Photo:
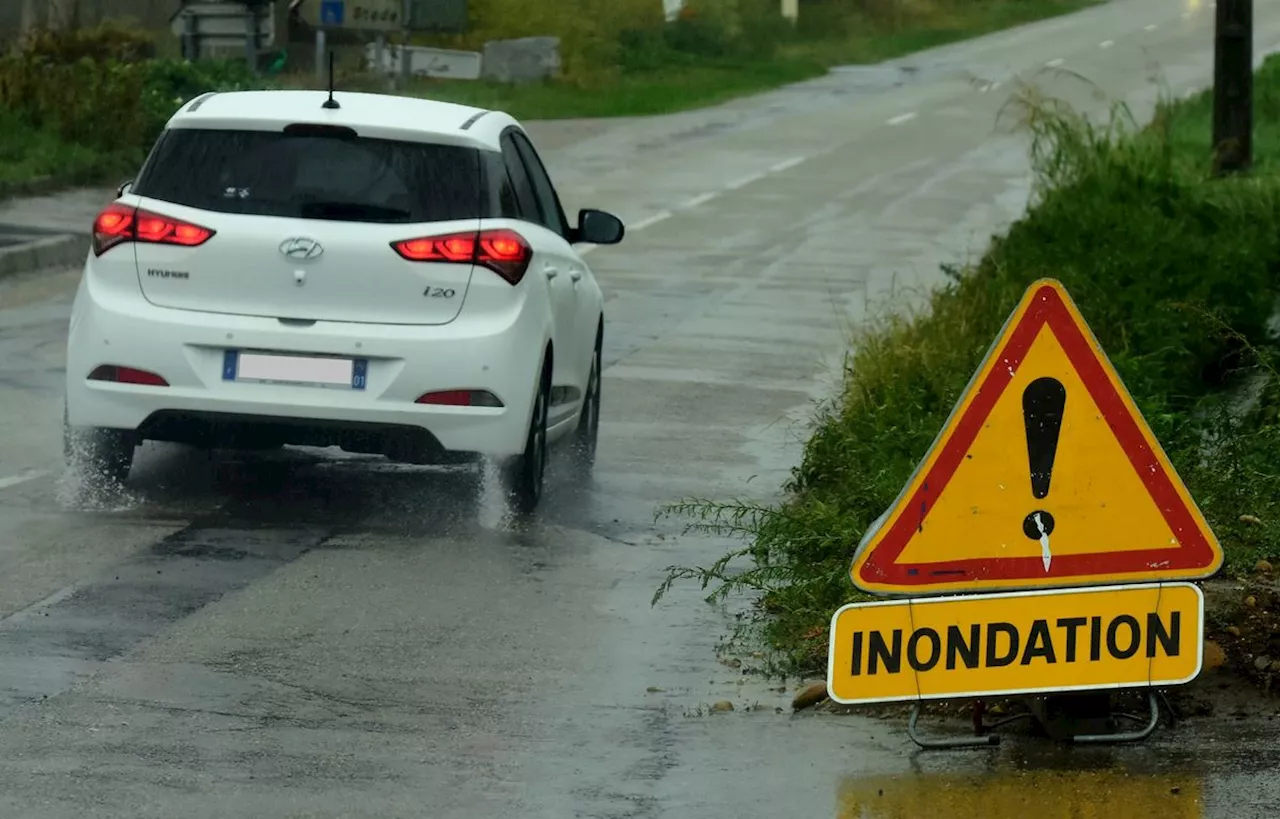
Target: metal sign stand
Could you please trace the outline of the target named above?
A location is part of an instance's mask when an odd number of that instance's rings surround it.
[[[926,738],[920,735],[917,729],[921,706],[919,701],[913,704],[907,727],[908,736],[921,748],[932,750],[1000,745],[1001,737],[995,730],[1009,724],[1023,720],[1033,720],[1039,723],[1051,738],[1071,744],[1116,744],[1142,741],[1151,735],[1158,726],[1160,717],[1159,701],[1164,697],[1154,689],[1147,689],[1148,714],[1144,716],[1125,712],[1108,711],[1109,722],[1121,719],[1146,725],[1136,730],[1105,733],[1078,733],[1056,730],[1046,708],[1044,700],[1030,700],[1028,712],[1009,716],[990,724],[983,723],[984,708],[981,701],[974,703],[973,718],[975,737]],[[1057,694],[1056,698],[1070,709],[1072,702],[1081,698]]]

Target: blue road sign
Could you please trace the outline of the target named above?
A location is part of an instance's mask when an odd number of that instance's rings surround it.
[[[322,25],[327,26],[339,26],[343,25],[344,19],[344,0],[322,0],[320,7],[320,20]]]

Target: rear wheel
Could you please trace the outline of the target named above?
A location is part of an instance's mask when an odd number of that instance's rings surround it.
[[[64,459],[68,465],[94,476],[102,476],[115,483],[123,483],[131,472],[136,446],[136,435],[128,430],[74,427],[70,426],[64,405]]]
[[[547,455],[547,425],[551,386],[549,362],[544,365],[535,399],[525,446],[523,453],[509,460],[502,468],[502,481],[504,491],[511,500],[516,512],[522,515],[533,513],[543,494]]]
[[[595,464],[601,409],[602,365],[602,338],[598,334],[578,425],[574,434],[572,451],[577,467],[585,473],[589,474]]]

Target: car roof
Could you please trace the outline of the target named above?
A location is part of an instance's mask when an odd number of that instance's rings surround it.
[[[206,93],[186,103],[168,122],[168,129],[202,128],[208,129],[280,130],[291,124],[323,124],[350,127],[362,136],[465,145],[498,151],[500,133],[511,125],[520,126],[513,118],[503,112],[420,98],[394,95],[338,91],[333,94],[339,108],[329,109],[322,107],[329,95],[324,91],[262,90]]]

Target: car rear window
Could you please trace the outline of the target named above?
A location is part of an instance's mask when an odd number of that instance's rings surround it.
[[[304,130],[296,133],[228,130],[173,129],[164,133],[132,191],[145,197],[218,212],[287,217],[387,223],[406,223],[476,218],[486,215],[488,200],[479,150],[466,147],[376,139]]]

